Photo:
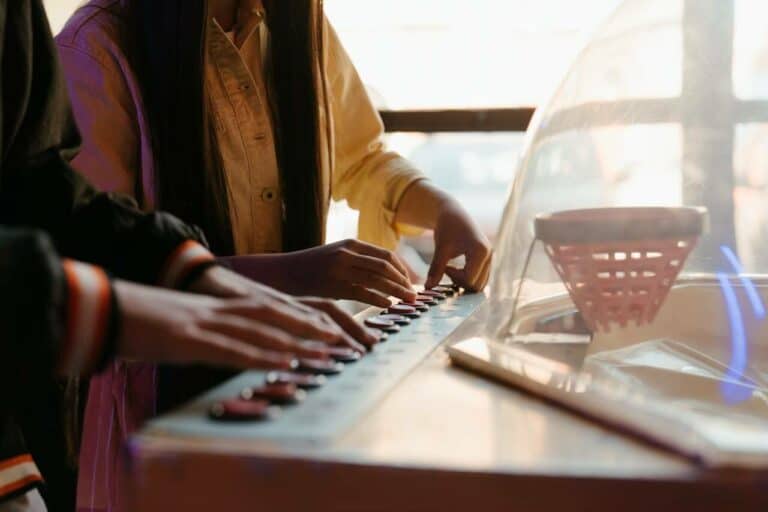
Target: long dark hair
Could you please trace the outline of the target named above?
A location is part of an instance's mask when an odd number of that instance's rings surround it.
[[[320,186],[318,95],[315,80],[315,52],[320,52],[322,48],[313,46],[312,34],[317,34],[319,46],[319,27],[316,32],[311,25],[316,20],[312,15],[313,0],[264,0],[271,37],[272,75],[278,145],[278,151],[285,204],[283,239],[284,251],[298,250],[322,244],[323,225]]]
[[[214,251],[221,255],[233,254],[234,245],[229,208],[229,194],[221,156],[211,115],[211,101],[205,80],[208,28],[208,0],[132,0],[137,41],[135,65],[148,114],[155,168],[156,206],[203,228]],[[322,225],[319,183],[318,97],[315,85],[311,0],[265,1],[271,38],[272,103],[275,107],[277,150],[284,201],[283,250],[298,250],[322,243]]]

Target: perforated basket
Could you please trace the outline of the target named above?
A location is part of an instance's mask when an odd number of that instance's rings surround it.
[[[535,237],[542,241],[549,257],[590,329],[608,331],[614,324],[625,328],[631,320],[638,325],[652,322],[704,228],[706,213],[705,208],[602,208],[604,209],[574,210],[538,216],[535,221]]]

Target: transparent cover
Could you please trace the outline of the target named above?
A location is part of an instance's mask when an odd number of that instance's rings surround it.
[[[532,122],[500,229],[482,336],[451,348],[454,361],[535,390],[596,416],[619,424],[712,463],[768,466],[768,332],[765,304],[768,299],[768,36],[768,4],[761,0],[628,0],[605,22],[579,56],[549,103],[538,111]]]

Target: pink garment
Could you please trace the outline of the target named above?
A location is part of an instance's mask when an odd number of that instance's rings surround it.
[[[73,163],[74,167],[87,176],[100,189],[127,193],[137,198],[143,208],[151,209],[154,201],[153,161],[147,121],[142,103],[141,92],[129,59],[123,52],[124,25],[122,17],[125,13],[124,0],[94,0],[76,12],[56,39],[69,87],[94,87],[94,94],[71,94],[78,124],[83,132],[99,130],[114,134],[116,152],[124,148],[141,149],[125,159],[140,176],[99,171],[118,168],[108,155],[88,147],[90,140],[86,137],[83,142],[83,150]],[[130,435],[156,413],[156,367],[152,364],[116,362],[91,380],[82,436],[77,494],[77,512],[128,511],[122,503],[119,476],[127,461],[126,444]],[[109,91],[114,86],[130,92],[131,104],[111,105]],[[142,187],[141,195],[137,195],[135,183],[140,180]],[[106,73],[106,69],[115,69],[121,72]],[[127,137],[136,137],[127,144]]]
[[[133,59],[124,49],[133,47],[127,32],[131,29],[126,22],[128,0],[92,0],[76,11],[55,39],[78,126],[83,136],[81,151],[73,161],[73,166],[101,190],[123,193],[134,197],[144,210],[154,210],[156,197],[153,154],[149,124],[140,85],[133,67]],[[99,133],[98,139],[89,135]]]
[[[77,512],[90,512],[123,511],[120,501],[123,492],[119,478],[121,465],[126,463],[126,442],[130,434],[135,431],[149,418],[155,415],[156,407],[156,365],[141,363],[113,362],[102,374],[94,376],[91,380],[82,439],[77,494]]]

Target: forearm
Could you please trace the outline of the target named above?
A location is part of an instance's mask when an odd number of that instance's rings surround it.
[[[434,229],[440,214],[448,207],[458,206],[457,201],[427,180],[420,180],[415,182],[406,190],[398,205],[395,218],[395,223],[406,224],[427,229]]]
[[[300,283],[292,277],[290,270],[291,254],[254,254],[254,255],[223,257],[216,259],[220,264],[243,276],[286,293],[295,294],[304,294]]]

